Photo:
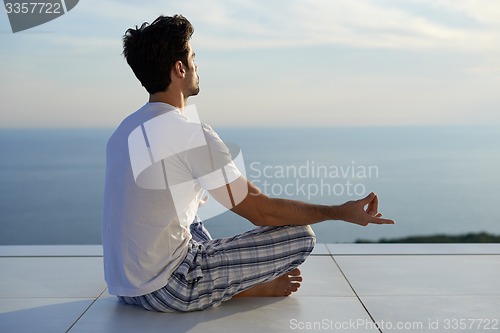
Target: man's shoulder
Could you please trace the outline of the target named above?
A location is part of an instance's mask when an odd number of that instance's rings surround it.
[[[173,124],[175,123],[179,126],[183,121],[183,119],[177,116],[177,112],[170,112],[170,109],[156,107],[151,105],[151,103],[146,103],[146,104],[125,117],[116,128],[114,132],[114,136],[127,136],[140,127],[149,127],[157,125],[163,125],[167,122]]]
[[[201,123],[197,117],[194,119],[174,108],[170,109],[156,105],[151,106],[149,103],[126,117],[115,130],[108,142],[108,146],[118,144],[127,144],[131,137],[138,137],[143,138],[147,146],[154,150],[160,147],[170,146],[175,150],[184,150],[190,147],[195,147],[216,144],[223,142],[211,126],[205,123]]]

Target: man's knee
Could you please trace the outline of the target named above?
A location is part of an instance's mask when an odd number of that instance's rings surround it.
[[[307,233],[308,233],[310,237],[314,238],[314,240],[316,240],[316,236],[311,226],[310,225],[307,225],[303,227],[305,228]]]
[[[316,243],[316,236],[311,226],[309,225],[305,226],[304,226],[306,230],[305,231],[307,235],[307,236],[310,240],[311,246],[311,252],[314,247]]]
[[[295,226],[295,228],[297,228],[301,230],[304,236],[312,239],[315,241],[316,240],[316,236],[311,226],[309,225],[306,225],[302,226]]]
[[[316,242],[316,236],[313,230],[310,225],[306,225],[304,226],[293,226],[297,238],[304,242],[305,248],[307,252],[312,252]]]

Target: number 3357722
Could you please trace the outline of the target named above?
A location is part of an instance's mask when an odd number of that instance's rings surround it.
[[[50,3],[38,2],[22,3],[18,2],[10,3],[6,2],[5,7],[8,15],[12,13],[15,14],[61,14],[61,3]]]

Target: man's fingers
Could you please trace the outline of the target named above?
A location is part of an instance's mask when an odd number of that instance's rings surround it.
[[[374,192],[372,192],[369,194],[364,198],[359,201],[362,201],[365,205],[370,203],[373,199],[376,196]]]
[[[395,224],[395,221],[390,219],[376,218],[375,216],[370,222],[370,223],[377,224]]]
[[[381,218],[382,214],[378,212],[378,196],[373,192],[372,191],[369,195],[364,198],[359,200],[358,202],[362,203],[364,206],[367,205],[367,207],[365,211],[369,216],[369,222],[367,223],[378,224],[395,224],[395,221],[390,219],[385,219]]]
[[[371,192],[368,196],[361,200],[362,201],[364,205],[368,205],[365,211],[372,216],[375,216],[378,212],[378,199],[377,195],[373,192]]]
[[[367,209],[367,213],[373,216],[375,216],[378,212],[378,196],[375,194],[372,200],[368,205]]]

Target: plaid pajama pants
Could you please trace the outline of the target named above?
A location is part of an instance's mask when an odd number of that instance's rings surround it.
[[[212,239],[200,220],[195,220],[190,227],[193,238],[190,242],[187,255],[181,264],[171,276],[166,286],[152,293],[135,297],[129,297],[117,296],[121,301],[127,304],[137,305],[151,311],[166,312],[178,312],[197,311],[217,306],[243,291],[255,286],[272,280],[288,272],[302,264],[314,248],[315,236],[310,226],[258,227],[249,231],[230,238]]]

